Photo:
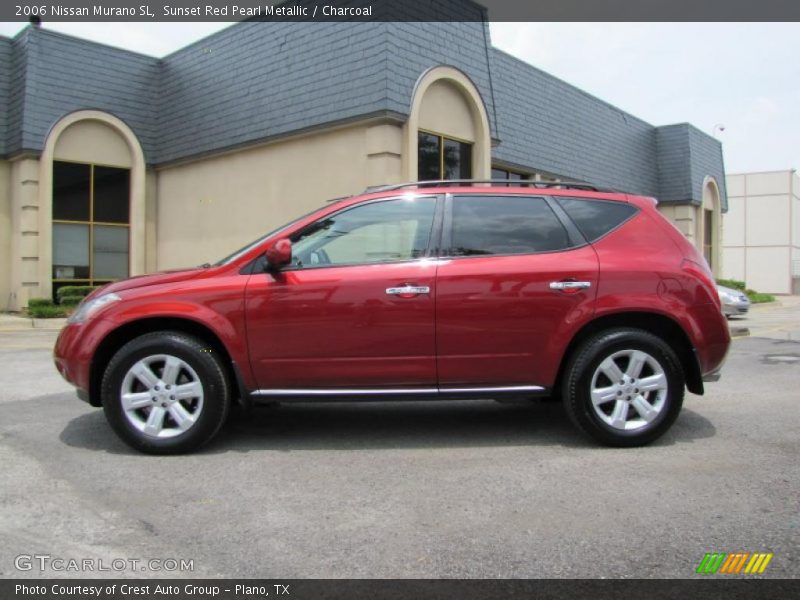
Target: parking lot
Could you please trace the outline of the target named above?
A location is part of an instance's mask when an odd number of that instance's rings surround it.
[[[705,552],[774,552],[765,577],[800,576],[800,301],[796,296],[774,306],[756,307],[749,317],[730,322],[737,335],[720,383],[708,384],[706,397],[687,395],[682,414],[671,431],[654,445],[637,449],[600,448],[577,433],[558,404],[508,404],[471,402],[298,405],[257,408],[251,415],[235,417],[213,444],[194,456],[154,457],[130,452],[109,429],[101,411],[81,403],[53,369],[49,353],[57,331],[16,326],[0,327],[0,577],[40,577],[40,570],[19,571],[13,566],[17,555],[43,554],[68,559],[191,559],[193,570],[161,572],[157,576],[370,578],[407,577],[691,577]],[[149,577],[154,573],[126,567],[122,574]],[[45,576],[81,576],[85,573],[47,571]]]

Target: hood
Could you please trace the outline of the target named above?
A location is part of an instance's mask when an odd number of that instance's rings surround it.
[[[739,289],[735,289],[731,288],[725,286],[717,285],[717,289],[719,293],[726,293],[734,297],[746,296],[745,292]]]
[[[118,292],[148,286],[179,282],[193,279],[199,277],[208,273],[211,268],[197,267],[189,269],[173,270],[150,274],[137,276],[111,283],[104,286],[93,292],[90,297],[112,292]]]

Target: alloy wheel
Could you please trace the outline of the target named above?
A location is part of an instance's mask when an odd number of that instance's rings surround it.
[[[120,391],[120,400],[125,417],[138,431],[147,436],[157,438],[170,438],[188,431],[197,421],[203,408],[204,389],[198,374],[187,362],[175,356],[167,354],[156,354],[140,359],[129,368],[123,380]]]

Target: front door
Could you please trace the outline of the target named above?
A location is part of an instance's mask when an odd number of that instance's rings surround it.
[[[463,195],[449,199],[443,240],[448,257],[441,260],[437,275],[437,337],[439,382],[443,389],[467,387],[550,386],[561,355],[555,350],[564,345],[565,335],[592,310],[598,279],[598,260],[594,249],[572,236],[544,199],[525,195]]]
[[[436,386],[435,329],[436,261],[428,258],[436,232],[434,226],[437,204],[437,196],[409,196],[361,204],[319,220],[293,236],[293,260],[291,266],[276,273],[258,273],[251,275],[246,292],[247,329],[251,364],[259,387],[264,391],[327,390],[389,388],[430,388]]]

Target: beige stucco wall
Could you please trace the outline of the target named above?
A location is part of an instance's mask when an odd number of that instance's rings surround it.
[[[177,268],[215,261],[271,230],[322,205],[327,199],[362,192],[367,186],[399,181],[401,177],[401,129],[396,125],[384,122],[370,122],[289,139],[192,162],[159,169],[157,173],[157,202],[155,228],[157,269]]]
[[[10,176],[11,172],[10,163],[0,159],[0,310],[9,310],[9,306],[11,286],[10,282],[11,226]]]
[[[125,168],[130,168],[132,164],[132,157],[125,140],[113,129],[105,123],[94,120],[82,120],[70,125],[57,137],[54,153],[54,159],[97,164]]]
[[[39,162],[36,158],[23,157],[11,162],[9,182],[10,192],[10,218],[9,289],[7,306],[9,310],[18,310],[27,305],[28,298],[43,295],[39,272],[41,253],[41,243],[39,215]]]
[[[800,294],[800,177],[796,172],[792,172],[791,181],[791,259],[792,289],[792,293],[796,294]]]
[[[145,224],[144,228],[145,234],[145,272],[149,273],[157,271],[157,229],[156,224],[158,200],[157,199],[157,173],[152,169],[148,169],[145,176]]]
[[[733,174],[726,178],[728,194],[729,210],[723,232],[723,276],[746,281],[748,286],[759,291],[777,294],[791,294],[793,271],[800,269],[795,261],[800,259],[800,186],[797,174],[791,171]]]
[[[698,224],[698,216],[699,208],[692,205],[659,204],[658,209],[663,215],[673,222],[692,244],[699,247],[697,238]]]
[[[425,93],[420,107],[419,122],[419,128],[442,134],[465,141],[476,142],[476,132],[472,110],[465,96],[452,84],[442,79],[433,83]]]
[[[418,180],[418,131],[422,129],[472,142],[472,179],[488,179],[491,173],[491,136],[486,108],[478,90],[468,76],[454,67],[441,66],[430,69],[421,75],[416,84],[409,111],[409,117],[403,128],[403,178],[407,181]]]
[[[65,160],[131,168],[131,274],[145,272],[145,232],[144,163],[140,146],[129,128],[117,118],[98,111],[79,111],[66,116],[53,126],[48,136],[41,157],[22,156],[11,161],[0,161],[0,285],[0,309],[17,310],[24,308],[31,297],[49,297],[51,293],[52,257],[52,160]],[[155,198],[155,188],[153,184],[151,206]],[[155,267],[155,258],[150,261]]]

